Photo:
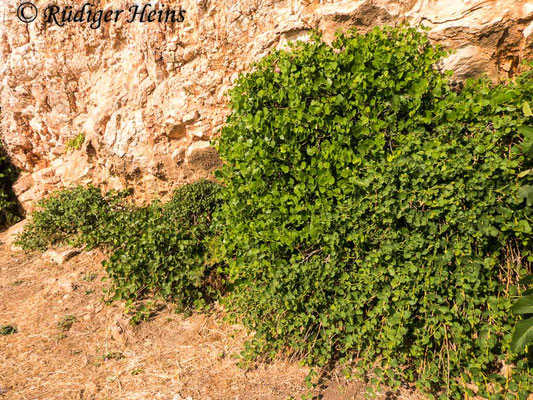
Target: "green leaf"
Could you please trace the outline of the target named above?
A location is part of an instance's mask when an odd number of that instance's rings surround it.
[[[523,112],[526,117],[531,116],[533,115],[532,111],[528,102],[526,100],[523,104]]]
[[[529,314],[529,313],[533,314],[533,296],[523,296],[513,304],[512,309],[515,314]]]
[[[514,352],[518,353],[523,351],[524,347],[533,343],[533,317],[523,320],[517,322],[512,338],[511,343],[511,347]]]
[[[521,172],[517,175],[518,178],[522,178],[528,175],[529,174],[533,173],[533,169],[527,169],[529,170],[525,170]]]
[[[520,279],[519,284],[523,285],[527,285],[533,283],[533,274],[530,274]]]
[[[528,205],[531,205],[533,202],[533,186],[531,185],[524,185],[519,188],[517,192],[518,197],[522,198],[527,200]]]
[[[517,128],[518,132],[522,134],[526,139],[533,139],[533,127],[526,125],[522,125]]]

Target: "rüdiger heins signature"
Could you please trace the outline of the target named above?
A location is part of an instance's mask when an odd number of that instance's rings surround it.
[[[140,22],[144,23],[155,22],[163,23],[184,22],[186,11],[180,7],[177,11],[163,5],[156,8],[152,4],[138,5],[132,5],[127,11],[123,9],[115,10],[109,10],[96,9],[92,3],[86,3],[80,8],[76,9],[72,6],[67,6],[61,7],[57,5],[50,5],[45,8],[43,16],[45,23],[54,24],[58,26],[63,26],[68,23],[88,23],[92,29],[98,29],[104,23],[113,22],[117,22],[123,15],[127,16],[126,23]]]

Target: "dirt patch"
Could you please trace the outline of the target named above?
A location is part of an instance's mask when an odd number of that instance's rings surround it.
[[[5,399],[186,399],[276,399],[299,398],[308,391],[303,381],[308,371],[296,362],[280,360],[245,370],[238,367],[235,355],[241,351],[247,334],[241,327],[224,322],[222,309],[210,315],[198,314],[186,317],[167,308],[158,313],[153,319],[133,327],[124,316],[122,303],[107,305],[102,302],[102,291],[106,286],[101,261],[105,258],[98,250],[78,255],[59,266],[39,255],[10,251],[4,244],[0,249],[0,325],[12,324],[18,329],[16,334],[0,336],[0,398]],[[364,399],[365,386],[358,382],[348,382],[334,374],[316,394],[325,399]]]

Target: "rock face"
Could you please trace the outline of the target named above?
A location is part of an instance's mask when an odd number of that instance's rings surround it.
[[[318,28],[329,41],[336,30],[355,27],[364,32],[374,26],[408,21],[430,27],[430,38],[457,52],[445,59],[443,68],[455,70],[459,79],[487,71],[494,79],[510,78],[519,70],[521,60],[531,58],[533,51],[533,3],[523,0],[458,0],[454,1],[420,0],[299,1],[295,0],[184,0],[180,5],[186,12],[183,23],[128,23],[125,17],[92,30],[87,24],[68,23],[61,27],[47,24],[40,18],[27,25],[17,19],[18,0],[3,0],[0,5],[0,66],[1,138],[12,160],[23,172],[15,186],[15,192],[26,209],[51,190],[78,183],[102,185],[105,189],[133,187],[139,200],[155,195],[163,197],[179,184],[206,176],[220,164],[215,151],[208,146],[210,140],[217,132],[228,113],[226,93],[240,72],[249,70],[250,63],[290,41],[306,38],[311,29]],[[127,9],[134,3],[122,0],[94,0],[95,7],[107,10]],[[81,132],[84,138],[82,148],[69,150],[65,144]],[[85,2],[60,0],[56,4],[78,7]],[[179,2],[168,0],[164,5],[178,9]],[[41,11],[49,3],[39,0],[34,2]],[[150,1],[151,6],[162,7],[159,1]]]

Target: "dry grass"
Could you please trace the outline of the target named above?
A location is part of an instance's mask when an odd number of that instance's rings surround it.
[[[102,303],[103,275],[101,264],[102,254],[95,251],[77,256],[61,266],[46,261],[37,254],[12,253],[3,245],[0,249],[0,324],[13,324],[19,329],[16,334],[0,337],[0,398],[7,399],[177,399],[190,397],[194,399],[277,399],[298,398],[307,391],[304,382],[307,370],[296,363],[282,360],[267,364],[260,364],[253,369],[245,371],[238,367],[235,355],[241,350],[246,334],[240,327],[223,322],[223,310],[217,310],[211,315],[196,315],[185,317],[167,308],[158,313],[155,318],[138,326],[132,326],[124,316],[121,303],[106,305]],[[316,394],[325,399],[363,399],[364,385],[356,382],[347,382],[334,374]]]

